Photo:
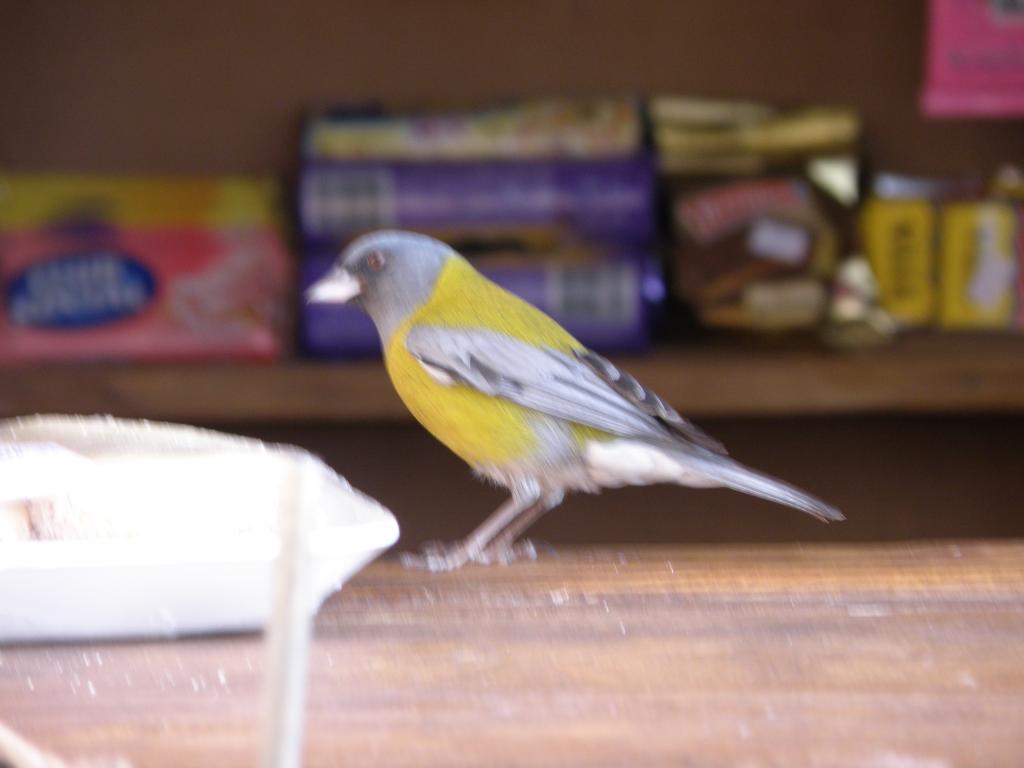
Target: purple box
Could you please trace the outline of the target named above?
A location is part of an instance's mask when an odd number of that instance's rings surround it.
[[[508,229],[545,230],[587,239],[627,243],[649,243],[653,237],[655,222],[655,178],[653,162],[645,155],[617,159],[463,162],[307,161],[300,175],[298,208],[300,233],[311,246],[332,246],[368,230],[393,227],[427,231],[452,230],[472,233]]]
[[[579,263],[548,262],[528,257],[514,262],[484,263],[478,266],[483,273],[502,286],[543,310],[561,324],[582,343],[601,352],[641,351],[649,346],[653,316],[663,301],[665,292],[664,281],[654,260],[637,252]],[[375,355],[381,352],[375,327],[360,309],[342,305],[302,304],[301,343],[307,353],[321,357],[346,358]],[[306,258],[301,269],[300,281],[303,291],[326,272],[337,256],[333,251]]]

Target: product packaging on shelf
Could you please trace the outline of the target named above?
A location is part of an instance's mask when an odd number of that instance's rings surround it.
[[[280,232],[277,189],[271,182],[236,179],[155,179],[9,175],[0,177],[0,274],[3,290],[0,318],[0,362],[83,360],[146,360],[277,359],[285,349],[287,311],[291,295],[289,258]]]

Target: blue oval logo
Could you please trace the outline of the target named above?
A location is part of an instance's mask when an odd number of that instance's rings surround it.
[[[152,273],[142,264],[126,255],[115,251],[105,250],[71,254],[29,267],[10,282],[7,289],[7,307],[11,322],[18,325],[46,328],[78,328],[106,324],[131,316],[143,310],[155,295],[156,285]]]

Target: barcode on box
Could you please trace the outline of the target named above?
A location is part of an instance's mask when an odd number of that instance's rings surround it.
[[[547,301],[552,313],[563,321],[617,324],[629,324],[636,318],[640,293],[637,272],[630,264],[609,264],[598,266],[550,266],[547,283]]]
[[[302,182],[301,213],[307,232],[320,236],[338,236],[357,233],[365,230],[393,226],[396,219],[394,186],[391,174],[383,170],[342,168],[325,169],[307,171]]]

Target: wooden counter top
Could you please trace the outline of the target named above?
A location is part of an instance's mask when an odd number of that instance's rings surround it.
[[[318,617],[311,662],[305,765],[582,766],[869,766],[877,768],[1018,767],[1024,759],[1024,541],[888,545],[630,548],[622,551],[567,550],[545,554],[538,562],[436,575],[405,571],[392,561],[376,562],[324,606]],[[0,649],[0,719],[41,746],[72,759],[120,754],[137,766],[250,766],[257,758],[263,649],[260,636],[241,636],[147,643],[28,646]]]

